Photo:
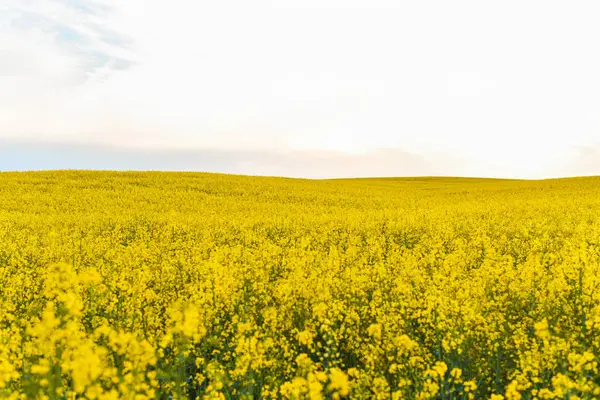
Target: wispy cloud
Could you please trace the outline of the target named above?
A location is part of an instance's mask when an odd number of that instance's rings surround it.
[[[116,11],[108,1],[42,0],[25,1],[19,0],[8,0],[3,12],[1,33],[7,38],[3,43],[6,59],[12,59],[11,68],[7,71],[5,66],[0,66],[0,70],[4,75],[15,74],[20,70],[26,72],[36,61],[42,69],[45,62],[52,62],[55,57],[39,51],[42,45],[49,46],[49,50],[71,64],[72,69],[69,73],[81,73],[81,77],[72,82],[76,84],[84,83],[85,79],[92,77],[96,70],[115,64],[134,64],[135,55],[128,46],[132,39],[112,26],[111,19]]]

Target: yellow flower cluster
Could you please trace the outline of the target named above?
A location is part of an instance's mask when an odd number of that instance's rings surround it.
[[[600,399],[600,178],[530,181],[430,178],[315,181],[213,174],[58,171],[0,174],[0,397],[18,399],[148,399],[152,398],[265,399]]]

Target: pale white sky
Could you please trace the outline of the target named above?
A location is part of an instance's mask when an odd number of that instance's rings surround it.
[[[316,177],[367,175],[461,175],[536,178],[600,173],[600,1],[535,0],[474,1],[326,0],[219,0],[1,0],[0,5],[0,158],[10,153],[12,162],[0,160],[0,169],[76,168],[97,167],[81,158],[71,166],[64,152],[101,147],[102,168],[123,168],[111,154],[128,154],[130,168],[136,168],[135,157],[152,152],[155,165],[144,158],[144,169],[199,169],[228,172]],[[39,151],[62,162],[38,163],[32,154]],[[208,162],[194,162],[193,151]],[[170,164],[179,152],[187,155]]]

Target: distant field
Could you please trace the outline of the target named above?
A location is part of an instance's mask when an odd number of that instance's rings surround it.
[[[147,398],[474,399],[600,399],[600,177],[531,181],[452,178],[387,178],[335,180],[306,180],[193,173],[165,173],[62,171],[0,174],[0,397],[43,398]]]

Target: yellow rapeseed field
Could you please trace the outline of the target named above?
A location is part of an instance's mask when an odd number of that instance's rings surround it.
[[[0,173],[0,397],[58,399],[300,398],[315,399],[600,399],[600,178],[530,181],[433,178],[317,181],[191,173],[60,172]]]

